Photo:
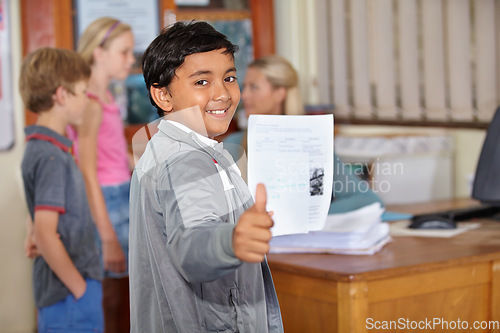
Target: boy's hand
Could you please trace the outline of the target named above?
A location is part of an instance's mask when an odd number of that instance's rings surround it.
[[[79,285],[77,289],[74,292],[73,290],[73,295],[77,300],[81,298],[85,293],[86,292],[87,284],[84,279],[84,283]]]
[[[32,234],[28,234],[25,239],[24,244],[24,250],[25,254],[29,259],[33,259],[39,256],[38,250],[34,239],[34,235]]]
[[[256,189],[255,204],[242,214],[233,232],[233,240],[232,240],[234,252],[237,258],[243,261],[253,263],[262,262],[270,247],[269,242],[272,236],[270,229],[274,224],[269,214],[266,210],[267,196],[264,184],[258,184]]]
[[[28,233],[24,241],[24,249],[26,257],[30,259],[33,259],[39,256],[40,254],[36,245],[35,237],[33,233],[31,232],[29,233]],[[60,236],[58,233],[57,235],[60,240]]]

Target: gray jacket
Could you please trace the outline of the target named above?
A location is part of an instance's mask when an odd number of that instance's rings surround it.
[[[283,332],[280,310],[267,261],[258,264],[244,263],[235,257],[232,247],[232,235],[235,224],[241,215],[253,202],[247,186],[232,166],[233,160],[220,144],[212,148],[203,143],[192,133],[187,133],[162,119],[159,126],[159,131],[149,142],[144,153],[136,166],[131,184],[130,239],[130,254],[131,332],[153,333],[158,332],[246,332],[250,333]],[[226,173],[229,183],[222,182],[215,163]]]

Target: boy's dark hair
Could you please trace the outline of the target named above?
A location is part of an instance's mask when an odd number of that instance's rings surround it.
[[[186,56],[197,53],[209,52],[214,50],[225,49],[224,54],[229,54],[234,58],[234,53],[238,51],[238,46],[231,43],[224,34],[217,31],[209,24],[205,22],[184,22],[180,21],[164,29],[151,43],[146,50],[142,58],[142,69],[150,100],[153,106],[155,106],[160,117],[164,116],[164,111],[155,103],[151,96],[150,90],[152,86],[156,88],[168,87],[175,75],[175,71],[183,64]]]
[[[80,81],[85,81],[90,78],[91,70],[89,66],[77,52],[71,50],[46,47],[37,50],[29,54],[25,59],[21,68],[19,87],[21,96],[26,108],[35,113],[46,111],[52,108],[54,104],[53,96],[58,87],[62,86],[70,92],[74,93],[75,84]]]

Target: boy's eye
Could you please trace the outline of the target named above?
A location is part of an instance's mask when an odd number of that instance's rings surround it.
[[[199,80],[195,82],[195,85],[199,85],[203,86],[209,83],[208,82],[207,80]]]
[[[232,82],[236,82],[237,80],[238,79],[234,76],[230,76],[225,78],[225,82],[232,83]]]

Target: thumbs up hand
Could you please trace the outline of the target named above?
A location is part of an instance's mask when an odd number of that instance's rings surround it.
[[[235,255],[239,259],[246,262],[255,263],[262,262],[270,247],[269,242],[272,236],[270,229],[274,224],[269,213],[266,210],[267,196],[264,184],[258,184],[256,189],[255,200],[255,204],[243,213],[234,229],[232,242]]]

